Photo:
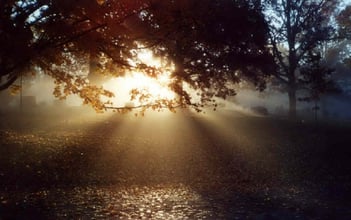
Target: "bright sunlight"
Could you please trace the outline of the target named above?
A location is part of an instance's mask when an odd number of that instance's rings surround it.
[[[125,76],[115,78],[110,80],[104,84],[104,88],[114,93],[115,97],[110,100],[114,107],[133,106],[137,106],[142,105],[151,104],[159,100],[172,100],[176,98],[175,93],[168,87],[172,83],[171,74],[174,69],[173,66],[165,63],[160,59],[154,57],[153,53],[149,50],[143,49],[138,52],[136,61],[130,59],[130,64],[136,66],[141,63],[149,66],[156,69],[161,70],[156,77],[152,77],[142,72],[137,71],[133,71],[127,72]],[[138,94],[132,101],[131,99],[133,90],[138,92]],[[145,99],[139,99],[142,95]]]

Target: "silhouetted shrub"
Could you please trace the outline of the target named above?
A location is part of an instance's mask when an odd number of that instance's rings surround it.
[[[252,111],[257,114],[262,115],[267,115],[269,114],[267,108],[263,106],[253,106],[252,108],[251,106],[251,111]]]

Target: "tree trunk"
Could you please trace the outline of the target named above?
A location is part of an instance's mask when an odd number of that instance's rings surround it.
[[[297,115],[296,112],[296,93],[297,89],[296,84],[296,79],[295,72],[298,65],[298,64],[295,47],[296,43],[295,41],[296,39],[296,34],[294,30],[291,18],[292,14],[292,5],[293,5],[291,0],[288,0],[284,3],[286,3],[285,13],[286,17],[286,27],[288,46],[289,50],[287,51],[289,52],[288,57],[288,62],[289,62],[287,75],[288,77],[288,85],[289,107],[289,118],[292,120],[296,120]]]
[[[174,47],[175,45],[174,53],[172,59],[174,63],[175,67],[175,71],[174,73],[176,77],[175,87],[175,91],[178,96],[181,106],[184,107],[186,104],[186,100],[184,100],[183,81],[182,77],[184,74],[184,68],[183,63],[184,61],[182,55],[181,57],[182,52],[181,49],[181,45],[176,41]]]
[[[296,105],[296,89],[294,88],[289,88],[288,94],[289,98],[289,118],[292,120],[296,120],[297,116]]]

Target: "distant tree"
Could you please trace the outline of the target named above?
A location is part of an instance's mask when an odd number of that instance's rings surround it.
[[[339,33],[340,37],[350,40],[351,40],[351,5],[347,5],[337,16],[336,19],[339,26]]]
[[[73,2],[69,0],[36,0],[25,1],[2,0],[0,6],[0,90],[8,88],[22,75],[28,72],[40,72],[55,78],[54,96],[62,99],[72,94],[79,95],[86,104],[90,104],[98,111],[104,110],[109,103],[101,101],[102,96],[110,97],[114,95],[100,86],[92,84],[84,69],[94,68],[94,72],[116,76],[123,75],[126,70],[140,70],[152,76],[158,71],[141,62],[131,66],[129,60],[134,59],[137,52],[142,47],[149,47],[156,54],[173,63],[176,69],[173,75],[175,82],[171,88],[180,95],[179,105],[193,105],[196,109],[201,105],[193,103],[189,95],[181,85],[184,81],[201,94],[201,103],[211,102],[214,96],[224,97],[234,94],[233,84],[245,79],[255,82],[258,88],[263,88],[265,77],[273,70],[273,60],[267,48],[267,27],[257,1],[232,0],[214,1],[207,0],[203,1],[139,0],[104,0],[92,1],[78,0]],[[159,102],[155,107],[163,105],[170,107],[176,103]]]
[[[279,70],[274,75],[276,80],[283,86],[285,91],[287,91],[289,99],[289,115],[292,119],[296,119],[297,91],[306,87],[306,82],[315,83],[318,81],[310,81],[313,79],[325,79],[324,74],[331,73],[328,71],[319,72],[311,71],[301,71],[301,67],[312,66],[316,64],[311,62],[311,56],[317,55],[323,47],[324,43],[332,40],[335,29],[331,23],[331,18],[339,1],[337,0],[264,0],[263,4],[265,8],[266,19],[270,22],[270,43],[276,61],[279,66]],[[311,73],[317,73],[321,75],[317,77],[305,76]],[[309,77],[308,81],[304,80]]]
[[[336,28],[336,35],[334,40],[325,44],[323,57],[326,65],[335,69],[335,73],[332,76],[335,85],[333,90],[328,89],[328,93],[336,93],[345,92],[349,93],[350,89],[351,75],[350,76],[351,66],[351,58],[350,54],[351,50],[351,6],[345,6],[341,11],[337,13],[335,21]]]
[[[347,6],[337,15],[336,19],[338,26],[339,39],[338,50],[338,57],[340,57],[344,64],[350,68],[351,68],[351,57],[350,53],[351,49],[351,5],[348,6]]]

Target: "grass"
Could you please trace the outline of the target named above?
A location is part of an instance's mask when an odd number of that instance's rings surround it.
[[[3,209],[10,213],[13,208],[6,208],[8,194],[15,195],[13,202],[19,200],[28,192],[40,192],[53,189],[65,189],[70,190],[76,187],[107,187],[111,186],[126,187],[130,186],[185,185],[195,190],[210,201],[215,201],[219,204],[231,205],[234,193],[242,195],[248,203],[248,207],[258,201],[262,201],[270,209],[279,203],[291,203],[290,207],[298,206],[303,209],[303,216],[323,217],[316,214],[309,214],[310,207],[335,211],[339,207],[350,207],[351,189],[351,147],[350,125],[331,123],[313,123],[291,122],[283,119],[247,116],[231,112],[223,111],[217,114],[200,115],[182,114],[171,115],[166,119],[159,117],[131,118],[125,115],[119,116],[96,116],[92,119],[72,117],[62,113],[26,114],[22,115],[12,114],[2,115],[2,124],[0,130],[0,181]],[[338,211],[338,216],[348,215],[346,211]]]

